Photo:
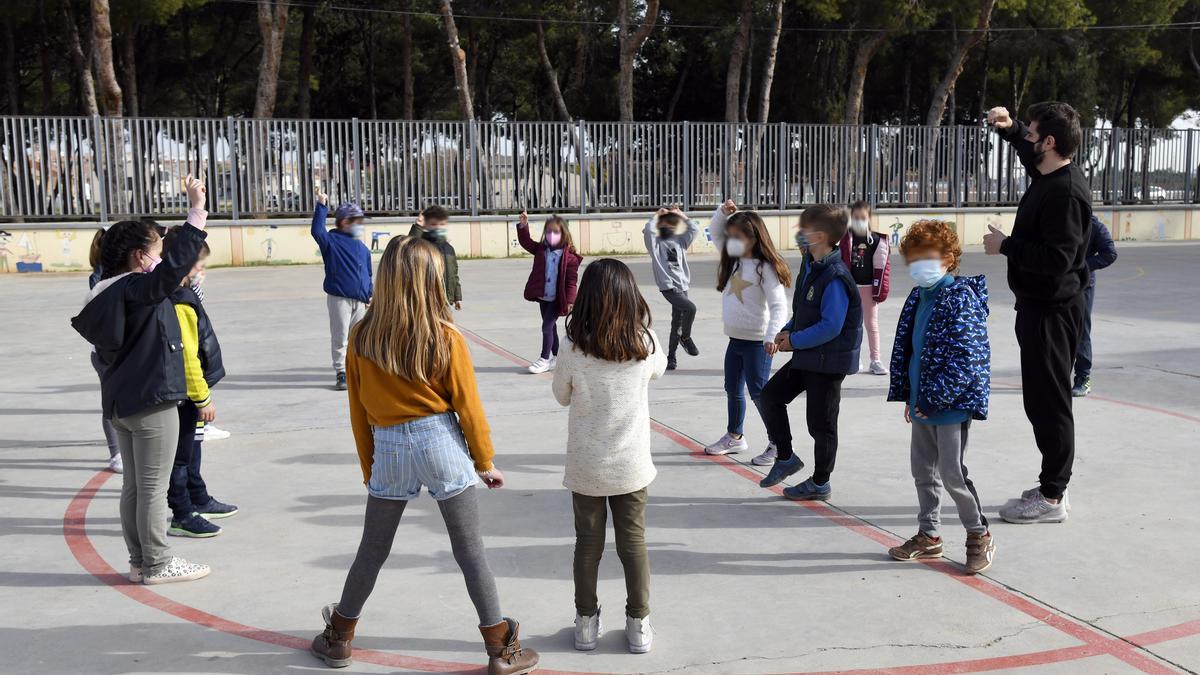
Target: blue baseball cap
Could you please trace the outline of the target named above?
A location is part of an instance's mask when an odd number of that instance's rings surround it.
[[[361,218],[365,216],[364,211],[356,204],[352,202],[345,202],[338,206],[334,214],[335,220],[339,221],[356,218]]]

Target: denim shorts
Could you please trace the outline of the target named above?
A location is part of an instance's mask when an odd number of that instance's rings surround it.
[[[444,500],[456,496],[479,481],[460,426],[454,412],[447,412],[388,427],[373,427],[374,455],[371,476],[367,486],[370,495],[381,499],[410,500],[419,496],[423,485],[435,500]]]

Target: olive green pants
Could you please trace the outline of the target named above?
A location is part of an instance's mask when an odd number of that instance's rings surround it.
[[[608,497],[592,497],[572,492],[576,534],[574,562],[575,601],[577,613],[582,616],[593,616],[598,610],[597,586],[599,565],[604,550],[608,512],[611,507],[615,536],[616,550],[624,569],[627,593],[626,615],[639,620],[649,615],[650,569],[645,540],[645,509],[648,497],[647,488],[636,492]]]

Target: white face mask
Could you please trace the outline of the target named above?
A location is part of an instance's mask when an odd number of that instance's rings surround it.
[[[733,238],[728,238],[725,243],[725,249],[728,255],[733,258],[741,258],[746,252],[746,244],[744,240]]]
[[[918,260],[910,263],[909,268],[910,275],[918,285],[923,288],[929,288],[933,286],[944,277],[946,273],[943,268],[940,260],[928,259],[930,260]]]
[[[868,221],[864,219],[855,219],[850,222],[851,228],[856,235],[862,237],[867,235],[869,227]]]

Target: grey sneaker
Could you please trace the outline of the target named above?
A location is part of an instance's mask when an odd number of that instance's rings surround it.
[[[870,373],[878,376],[887,375],[890,373],[885,366],[879,361],[872,361],[869,367]]]
[[[749,446],[744,436],[735,439],[730,433],[726,433],[716,442],[705,447],[705,454],[717,456],[736,453],[749,450]]]
[[[769,466],[773,465],[777,457],[777,450],[776,446],[772,441],[762,453],[751,460],[751,464],[758,466]]]
[[[127,577],[130,582],[138,584],[143,583],[143,572],[141,566],[130,564],[129,572]]]
[[[208,576],[211,570],[208,565],[192,563],[178,557],[171,557],[166,565],[156,573],[144,574],[142,582],[146,585],[154,585],[189,581],[198,579]]]
[[[1029,498],[1000,510],[1000,515],[1003,520],[1016,524],[1051,523],[1061,523],[1067,519],[1068,513],[1064,501],[1060,499],[1059,503],[1050,503],[1039,491]]]
[[[651,649],[652,645],[654,632],[648,616],[640,619],[627,617],[626,630],[626,634],[629,651],[636,654],[648,653]]]
[[[1033,498],[1036,494],[1040,493],[1040,487],[1035,487],[1030,489],[1023,491],[1021,495],[1021,500],[1025,501]],[[1069,498],[1069,490],[1065,490],[1060,501],[1065,507],[1068,512],[1072,509]]]
[[[597,648],[599,635],[602,630],[602,626],[599,607],[593,616],[585,617],[577,614],[575,619],[574,640],[575,649],[582,651],[591,651]]]

